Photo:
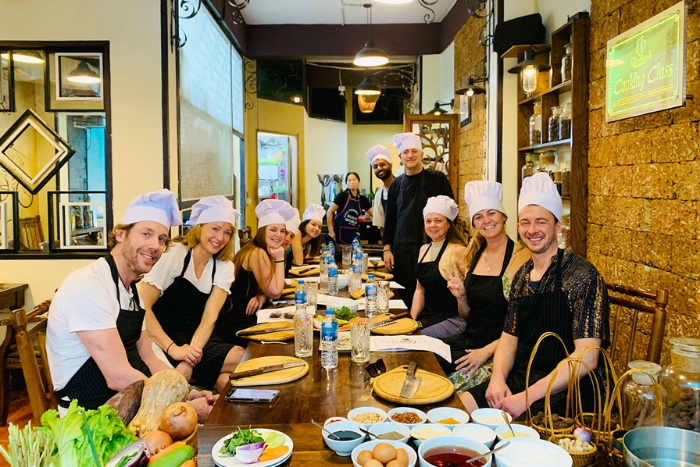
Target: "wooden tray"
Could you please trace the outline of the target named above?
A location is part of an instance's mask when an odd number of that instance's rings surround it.
[[[368,263],[368,268],[384,268],[385,266],[385,264],[383,260],[369,260]]]
[[[294,268],[290,269],[288,275],[296,277],[306,277],[311,276],[320,275],[320,266],[301,266],[303,267]]]
[[[373,272],[376,281],[388,281],[393,279],[394,277],[393,275],[387,272]],[[368,275],[366,274],[362,274],[362,278],[363,282],[368,280]]]
[[[372,334],[383,335],[393,335],[410,334],[419,328],[416,321],[410,318],[402,318],[395,321],[391,324],[373,329],[369,330]],[[370,322],[376,322],[383,321],[380,317],[373,317]]]
[[[256,386],[281,384],[297,380],[301,378],[309,372],[309,364],[304,361],[305,365],[286,369],[237,379],[230,381],[231,386],[237,387],[244,386]],[[266,356],[253,359],[240,363],[237,367],[235,372],[239,372],[257,369],[264,366],[303,361],[298,358],[290,356]]]
[[[282,341],[294,338],[294,322],[269,322],[267,323],[261,323],[238,332],[237,334],[243,331],[256,330],[262,330],[281,327],[289,327],[289,330],[281,331],[277,332],[256,334],[257,335],[241,336],[244,338],[257,341]]]
[[[453,383],[446,378],[420,369],[420,366],[416,372],[416,376],[422,378],[420,386],[416,394],[413,398],[409,399],[401,397],[400,394],[406,374],[408,366],[402,366],[379,376],[373,381],[373,390],[376,395],[388,401],[397,403],[403,405],[422,405],[436,403],[444,400],[450,397],[454,392]]]
[[[358,289],[348,293],[352,298],[356,300],[361,298],[365,296],[365,291],[364,287],[359,289]],[[391,291],[389,293],[389,297],[390,299],[394,297],[394,293],[395,292]]]

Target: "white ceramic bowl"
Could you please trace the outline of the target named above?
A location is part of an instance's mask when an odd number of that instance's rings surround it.
[[[572,467],[573,461],[568,452],[562,448],[550,442],[538,439],[524,438],[516,438],[498,442],[496,447],[509,441],[510,445],[494,453],[498,467],[519,467],[523,466],[554,467]]]
[[[358,310],[358,303],[356,300],[343,298],[334,298],[328,300],[326,304],[327,308],[338,309],[342,308],[344,306],[355,312],[359,311]]]
[[[503,411],[499,409],[485,408],[475,410],[471,413],[472,419],[475,423],[487,426],[493,430],[502,425],[506,425],[502,415]],[[512,421],[512,415],[507,414],[509,421]]]
[[[496,440],[497,435],[493,430],[486,426],[474,423],[470,423],[455,427],[453,430],[454,435],[477,441],[491,448]]]
[[[348,420],[352,421],[356,417],[369,412],[378,414],[381,418],[377,421],[372,423],[356,422],[364,425],[368,429],[377,423],[381,423],[387,420],[387,413],[383,410],[378,408],[372,407],[360,407],[351,410],[347,415]]]
[[[329,424],[342,421],[348,421],[348,419],[344,417],[329,417],[324,423],[324,427],[327,427]]]
[[[396,432],[405,436],[401,439],[395,440],[405,444],[408,443],[410,436],[410,430],[407,425],[399,423],[393,422],[385,422],[373,425],[368,429],[369,433],[376,435],[380,435],[386,433],[392,432]],[[376,438],[370,437],[371,441]]]
[[[421,410],[409,407],[398,407],[391,409],[388,413],[388,421],[391,422],[403,423],[395,421],[392,417],[393,415],[402,413],[407,412],[412,412],[419,416],[422,420],[418,423],[404,424],[410,429],[415,427],[426,422],[427,420],[427,415]]]
[[[348,286],[350,277],[349,274],[339,274],[338,277],[338,288],[339,290],[344,289]]]
[[[519,424],[511,424],[511,426],[516,435],[517,438],[527,438],[540,439],[539,433],[534,429],[528,426],[523,425]],[[509,429],[508,425],[503,425],[498,427],[495,431],[499,441],[506,439],[513,439],[513,435]]]
[[[456,408],[448,407],[432,408],[427,414],[428,420],[429,422],[443,425],[452,428],[469,422],[469,415],[464,411]],[[459,423],[445,423],[441,421],[450,418],[455,420]]]
[[[360,434],[360,437],[354,440],[343,441],[332,439],[326,432],[322,430],[322,434],[324,441],[328,447],[334,451],[340,456],[348,456],[352,453],[353,449],[361,444],[365,441],[366,435],[360,431],[360,424],[349,421],[339,421],[332,424],[326,429],[331,432],[346,431],[352,431]]]
[[[433,438],[453,435],[451,429],[443,425],[435,424],[429,423],[431,424],[422,424],[415,427],[411,430],[411,435],[414,440],[414,444],[417,448],[424,442]]]
[[[404,449],[408,455],[409,459],[409,465],[406,467],[415,467],[417,460],[417,455],[415,451],[401,442],[389,440],[373,440],[364,443],[356,447],[352,452],[351,457],[354,467],[362,467],[357,461],[359,455],[362,451],[367,450],[372,451],[377,444],[382,443],[389,443],[397,449]]]
[[[430,439],[421,444],[418,450],[419,465],[422,467],[434,467],[434,465],[425,460],[424,457],[430,450],[440,447],[444,447],[448,450],[456,451],[455,447],[461,447],[476,451],[479,455],[488,452],[489,450],[484,444],[465,438],[458,436],[441,436]],[[493,455],[490,455],[484,459],[486,462],[483,467],[491,467]]]

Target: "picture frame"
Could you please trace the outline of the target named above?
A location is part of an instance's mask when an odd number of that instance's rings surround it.
[[[20,236],[19,215],[19,200],[17,191],[0,191],[0,254],[11,254],[19,252],[20,244],[19,240]]]
[[[16,112],[15,101],[14,61],[12,59],[12,51],[8,50],[0,50],[0,55],[7,55],[7,58],[0,58],[0,112]]]
[[[103,52],[56,52],[47,54],[44,84],[46,112],[69,111],[104,111],[105,80],[108,70],[106,70],[106,62]],[[68,79],[72,71],[76,71],[81,67],[85,68],[100,79],[99,83],[89,84],[72,83]]]
[[[63,202],[59,204],[60,219],[59,238],[60,249],[95,249],[102,250],[106,248],[107,232],[105,220],[106,214],[106,203],[102,202]],[[99,212],[101,211],[103,220],[99,226],[97,221]]]
[[[460,128],[463,128],[471,122],[471,98],[465,94],[460,95],[459,108],[459,116]]]

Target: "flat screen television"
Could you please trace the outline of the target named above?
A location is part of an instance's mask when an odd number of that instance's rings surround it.
[[[346,101],[344,96],[341,96],[337,88],[309,88],[308,107],[309,117],[313,118],[333,120],[333,121],[346,122]]]

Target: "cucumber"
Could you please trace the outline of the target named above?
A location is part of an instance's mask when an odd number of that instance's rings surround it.
[[[178,467],[188,460],[192,459],[194,455],[193,447],[185,445],[178,448],[158,459],[153,463],[148,465],[151,467]]]

